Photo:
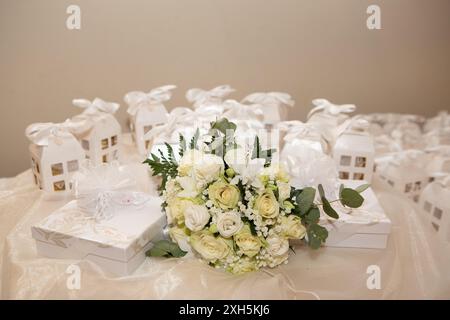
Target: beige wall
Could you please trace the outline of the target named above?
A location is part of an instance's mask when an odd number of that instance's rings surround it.
[[[125,114],[122,97],[130,89],[148,90],[156,86],[172,83],[180,86],[169,106],[185,104],[184,93],[190,87],[208,88],[221,84],[230,84],[238,90],[233,97],[240,98],[253,91],[268,90],[286,91],[293,95],[297,103],[290,113],[291,118],[303,119],[312,98],[325,97],[340,103],[355,103],[361,112],[387,111],[408,112],[431,115],[450,106],[450,0],[444,0],[240,0],[174,0],[124,1],[0,0],[0,94],[1,98],[0,129],[0,176],[12,176],[28,167],[27,144],[23,131],[32,122],[61,121],[77,112],[70,102],[73,97],[92,98],[96,96],[123,103],[119,115],[124,124]],[[365,27],[366,9],[369,4],[381,5],[383,31],[370,31]],[[82,11],[82,30],[70,31],[65,28],[66,8],[69,4],[79,4]]]

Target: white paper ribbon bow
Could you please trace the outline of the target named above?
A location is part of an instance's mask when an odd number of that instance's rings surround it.
[[[151,110],[160,105],[164,102],[169,100],[172,96],[172,91],[177,87],[174,85],[167,85],[152,89],[150,92],[146,93],[139,91],[133,91],[126,94],[124,98],[125,102],[130,106],[127,111],[130,115],[134,116],[140,108],[147,108]]]
[[[92,101],[91,101],[84,99],[76,99],[72,100],[73,105],[74,105],[80,108],[85,109],[82,113],[89,114],[100,112],[110,113],[113,114],[119,109],[120,105],[116,103],[111,102],[107,102],[99,98],[96,98]]]
[[[195,112],[191,109],[184,107],[177,107],[172,110],[168,115],[166,123],[153,126],[144,136],[144,140],[151,140],[160,137],[164,137],[169,138],[174,131],[181,126],[186,125],[190,123],[191,126],[195,121]]]
[[[259,117],[263,115],[263,111],[259,105],[252,105],[244,104],[232,99],[227,99],[223,104],[224,110],[223,116],[230,119],[241,120],[259,120]]]
[[[75,195],[79,209],[89,214],[97,221],[107,220],[113,217],[118,207],[131,206],[138,208],[142,206],[147,202],[149,198],[145,193],[132,191],[131,190],[136,187],[136,183],[134,179],[130,178],[128,173],[115,162],[110,164],[104,164],[97,166],[88,165],[83,167],[74,175],[73,180]]]
[[[198,108],[203,106],[216,105],[222,103],[222,99],[231,93],[235,91],[231,86],[227,85],[222,85],[212,89],[208,91],[202,89],[196,88],[191,89],[186,92],[186,98],[189,102],[194,103],[194,108]]]
[[[289,94],[281,92],[259,92],[248,95],[243,100],[242,98],[242,102],[251,102],[249,103],[264,105],[262,106],[278,107],[282,105],[286,105],[291,107],[295,105],[295,101],[291,97]]]
[[[330,115],[338,115],[342,113],[350,113],[355,111],[356,107],[356,106],[352,104],[336,105],[325,99],[314,99],[312,102],[315,107],[308,113],[307,119],[310,119],[312,115],[318,112],[323,112]]]
[[[73,105],[74,105],[85,110],[80,114],[67,121],[66,122],[71,131],[76,135],[83,133],[92,128],[95,122],[95,119],[103,117],[107,114],[113,114],[117,111],[120,106],[119,104],[105,101],[99,98],[95,98],[92,102],[88,100],[84,99],[76,99],[72,100]]]
[[[53,139],[56,143],[61,144],[63,139],[73,138],[73,135],[69,131],[69,126],[67,121],[63,123],[35,123],[30,125],[26,128],[25,133],[26,137],[33,143],[39,146],[48,146],[50,140]]]

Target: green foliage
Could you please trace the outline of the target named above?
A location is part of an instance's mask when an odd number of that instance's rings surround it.
[[[319,222],[320,216],[320,210],[316,207],[314,207],[309,210],[305,216],[305,220],[306,224],[310,225],[312,224],[316,224]]]
[[[177,174],[178,164],[177,164],[172,146],[165,142],[168,152],[167,158],[163,153],[161,149],[158,150],[160,157],[159,157],[152,153],[148,159],[142,162],[147,164],[151,167],[152,171],[152,175],[157,176],[162,176],[162,181],[158,191],[163,191],[169,177],[175,178]]]
[[[338,213],[334,210],[330,203],[327,199],[322,185],[320,184],[319,183],[318,188],[321,199],[324,212],[329,216],[333,218],[338,219],[339,217]]]
[[[299,211],[300,215],[304,215],[309,211],[312,206],[314,202],[316,191],[314,188],[310,187],[305,187],[296,197],[296,201],[298,204]]]
[[[358,193],[362,193],[363,192],[370,187],[370,184],[365,184],[361,185],[355,188],[354,190],[358,192]]]
[[[179,134],[179,154],[180,158],[183,157],[185,150],[186,152],[187,145],[186,141],[183,135],[181,134]]]
[[[363,203],[364,202],[364,198],[362,197],[358,191],[348,188],[344,188],[341,193],[341,203],[345,206],[352,208],[356,208],[360,207]]]
[[[189,149],[197,149],[198,147],[197,148],[197,143],[199,138],[200,132],[198,128],[197,127],[197,131],[196,129],[194,136],[191,139],[189,147],[191,148]]]
[[[262,150],[262,148],[258,136],[255,136],[252,153],[252,159],[260,158],[265,159],[265,166],[270,165],[272,154],[276,152],[276,149],[270,149]]]
[[[184,256],[188,253],[184,251],[175,243],[167,240],[161,240],[154,244],[154,245],[150,250],[146,251],[146,256],[151,257],[182,257]]]
[[[317,224],[313,224],[307,227],[308,245],[313,249],[317,249],[324,243],[325,243],[326,239],[328,236],[328,231],[323,227]]]

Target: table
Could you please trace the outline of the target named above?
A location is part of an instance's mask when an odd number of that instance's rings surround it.
[[[94,264],[87,261],[49,259],[37,255],[34,242],[29,228],[57,208],[63,205],[65,201],[48,201],[32,182],[32,173],[28,170],[13,178],[0,179],[0,298],[5,299],[409,299],[450,298],[450,244],[439,240],[430,227],[424,223],[412,201],[387,189],[380,181],[374,181],[373,187],[393,226],[386,250],[365,249],[323,248],[314,252],[303,246],[297,246],[287,265],[283,265],[275,269],[266,269],[248,274],[235,276],[211,268],[194,258],[172,259],[148,258],[133,275],[125,277],[115,277],[105,273]],[[371,265],[380,267],[381,289],[368,289],[367,282]],[[71,278],[72,265],[78,266],[80,271],[80,289],[67,285]],[[134,153],[130,145],[126,146],[127,162],[139,162],[141,158]]]

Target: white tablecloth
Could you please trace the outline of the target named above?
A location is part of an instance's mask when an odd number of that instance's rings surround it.
[[[82,299],[170,299],[341,299],[407,299],[450,298],[450,244],[440,241],[429,226],[423,222],[411,201],[391,192],[375,181],[374,188],[384,209],[394,225],[385,250],[367,249],[323,248],[314,252],[303,246],[296,247],[296,255],[292,254],[287,265],[238,276],[234,276],[209,267],[194,258],[172,259],[148,258],[132,276],[118,278],[105,273],[95,265],[86,261],[47,259],[37,255],[34,241],[31,237],[30,227],[57,208],[63,205],[64,201],[48,201],[32,182],[32,177],[29,170],[14,178],[0,179],[0,297],[4,299]],[[81,267],[81,289],[70,290],[66,283],[70,275],[66,272],[71,263]],[[369,276],[366,269],[372,265],[380,266],[381,273],[381,289],[369,290],[366,283]],[[128,147],[126,162],[142,160]]]

